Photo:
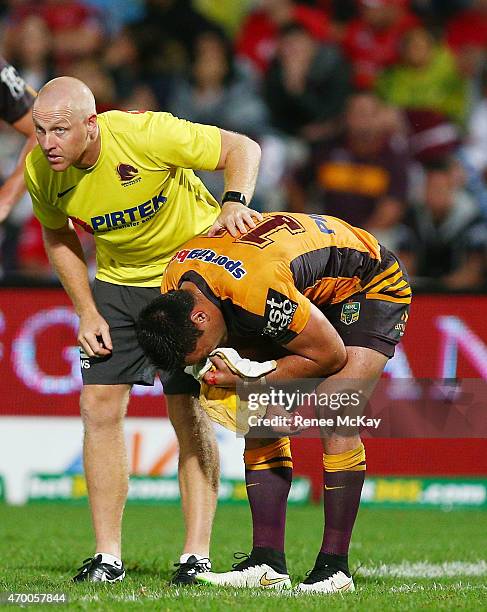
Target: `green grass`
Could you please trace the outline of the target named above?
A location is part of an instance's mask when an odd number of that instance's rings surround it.
[[[111,585],[75,584],[70,582],[73,572],[92,551],[92,540],[87,507],[49,504],[12,507],[0,504],[0,592],[66,592],[70,601],[69,610],[175,610],[192,609],[218,611],[228,610],[230,606],[241,606],[244,611],[304,610],[427,610],[487,610],[487,577],[461,574],[450,577],[384,577],[380,570],[377,577],[370,577],[370,570],[383,564],[465,562],[477,563],[487,558],[487,513],[472,511],[445,512],[429,510],[361,510],[355,532],[350,557],[352,570],[361,565],[356,574],[357,593],[331,596],[309,596],[281,595],[267,591],[242,591],[204,587],[177,589],[167,584],[184,537],[179,506],[129,506],[126,510],[124,526],[124,558],[128,573],[125,582]],[[322,509],[316,505],[290,509],[288,515],[287,546],[288,567],[294,582],[298,581],[312,565],[321,541]],[[250,541],[249,510],[244,506],[222,506],[218,511],[215,523],[212,553],[214,569],[219,572],[229,569],[234,551],[249,551]]]

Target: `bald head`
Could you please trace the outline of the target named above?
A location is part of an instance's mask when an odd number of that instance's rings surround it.
[[[57,111],[67,111],[77,119],[83,120],[96,113],[96,105],[94,96],[90,89],[80,80],[72,77],[63,76],[54,79],[45,84],[39,92],[34,104],[34,112]]]
[[[33,117],[38,142],[53,171],[63,171],[73,165],[79,168],[87,168],[92,166],[98,159],[101,148],[101,141],[97,121],[95,100],[92,92],[82,81],[71,77],[61,77],[49,81],[40,91],[33,105]]]

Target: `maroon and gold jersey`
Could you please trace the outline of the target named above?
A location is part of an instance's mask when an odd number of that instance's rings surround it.
[[[404,272],[396,258],[369,233],[331,216],[279,213],[270,213],[252,230],[235,238],[225,231],[215,237],[199,236],[186,243],[171,260],[164,275],[161,289],[163,293],[179,288],[184,281],[190,281],[197,285],[204,295],[220,307],[230,332],[239,335],[266,335],[285,345],[303,330],[310,316],[310,302],[320,308],[345,301],[353,295],[364,293],[366,298],[409,304],[411,300],[411,290]]]

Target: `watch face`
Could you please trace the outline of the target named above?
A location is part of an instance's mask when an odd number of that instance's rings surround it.
[[[228,201],[243,203],[242,204],[246,205],[246,200],[245,195],[239,192],[233,191],[227,191],[224,195],[222,200],[222,204]]]

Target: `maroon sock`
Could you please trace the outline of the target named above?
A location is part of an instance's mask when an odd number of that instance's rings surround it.
[[[272,444],[255,450],[245,451],[246,481],[248,497],[252,515],[253,529],[253,548],[269,548],[279,551],[284,551],[285,524],[286,516],[287,500],[292,480],[292,462],[290,450],[289,438],[278,440]]]
[[[362,445],[358,449],[339,455],[324,455],[324,509],[325,525],[321,552],[344,556],[348,555],[350,541],[360,502],[360,498],[365,476],[365,452]],[[344,467],[344,469],[334,470],[337,466]]]

